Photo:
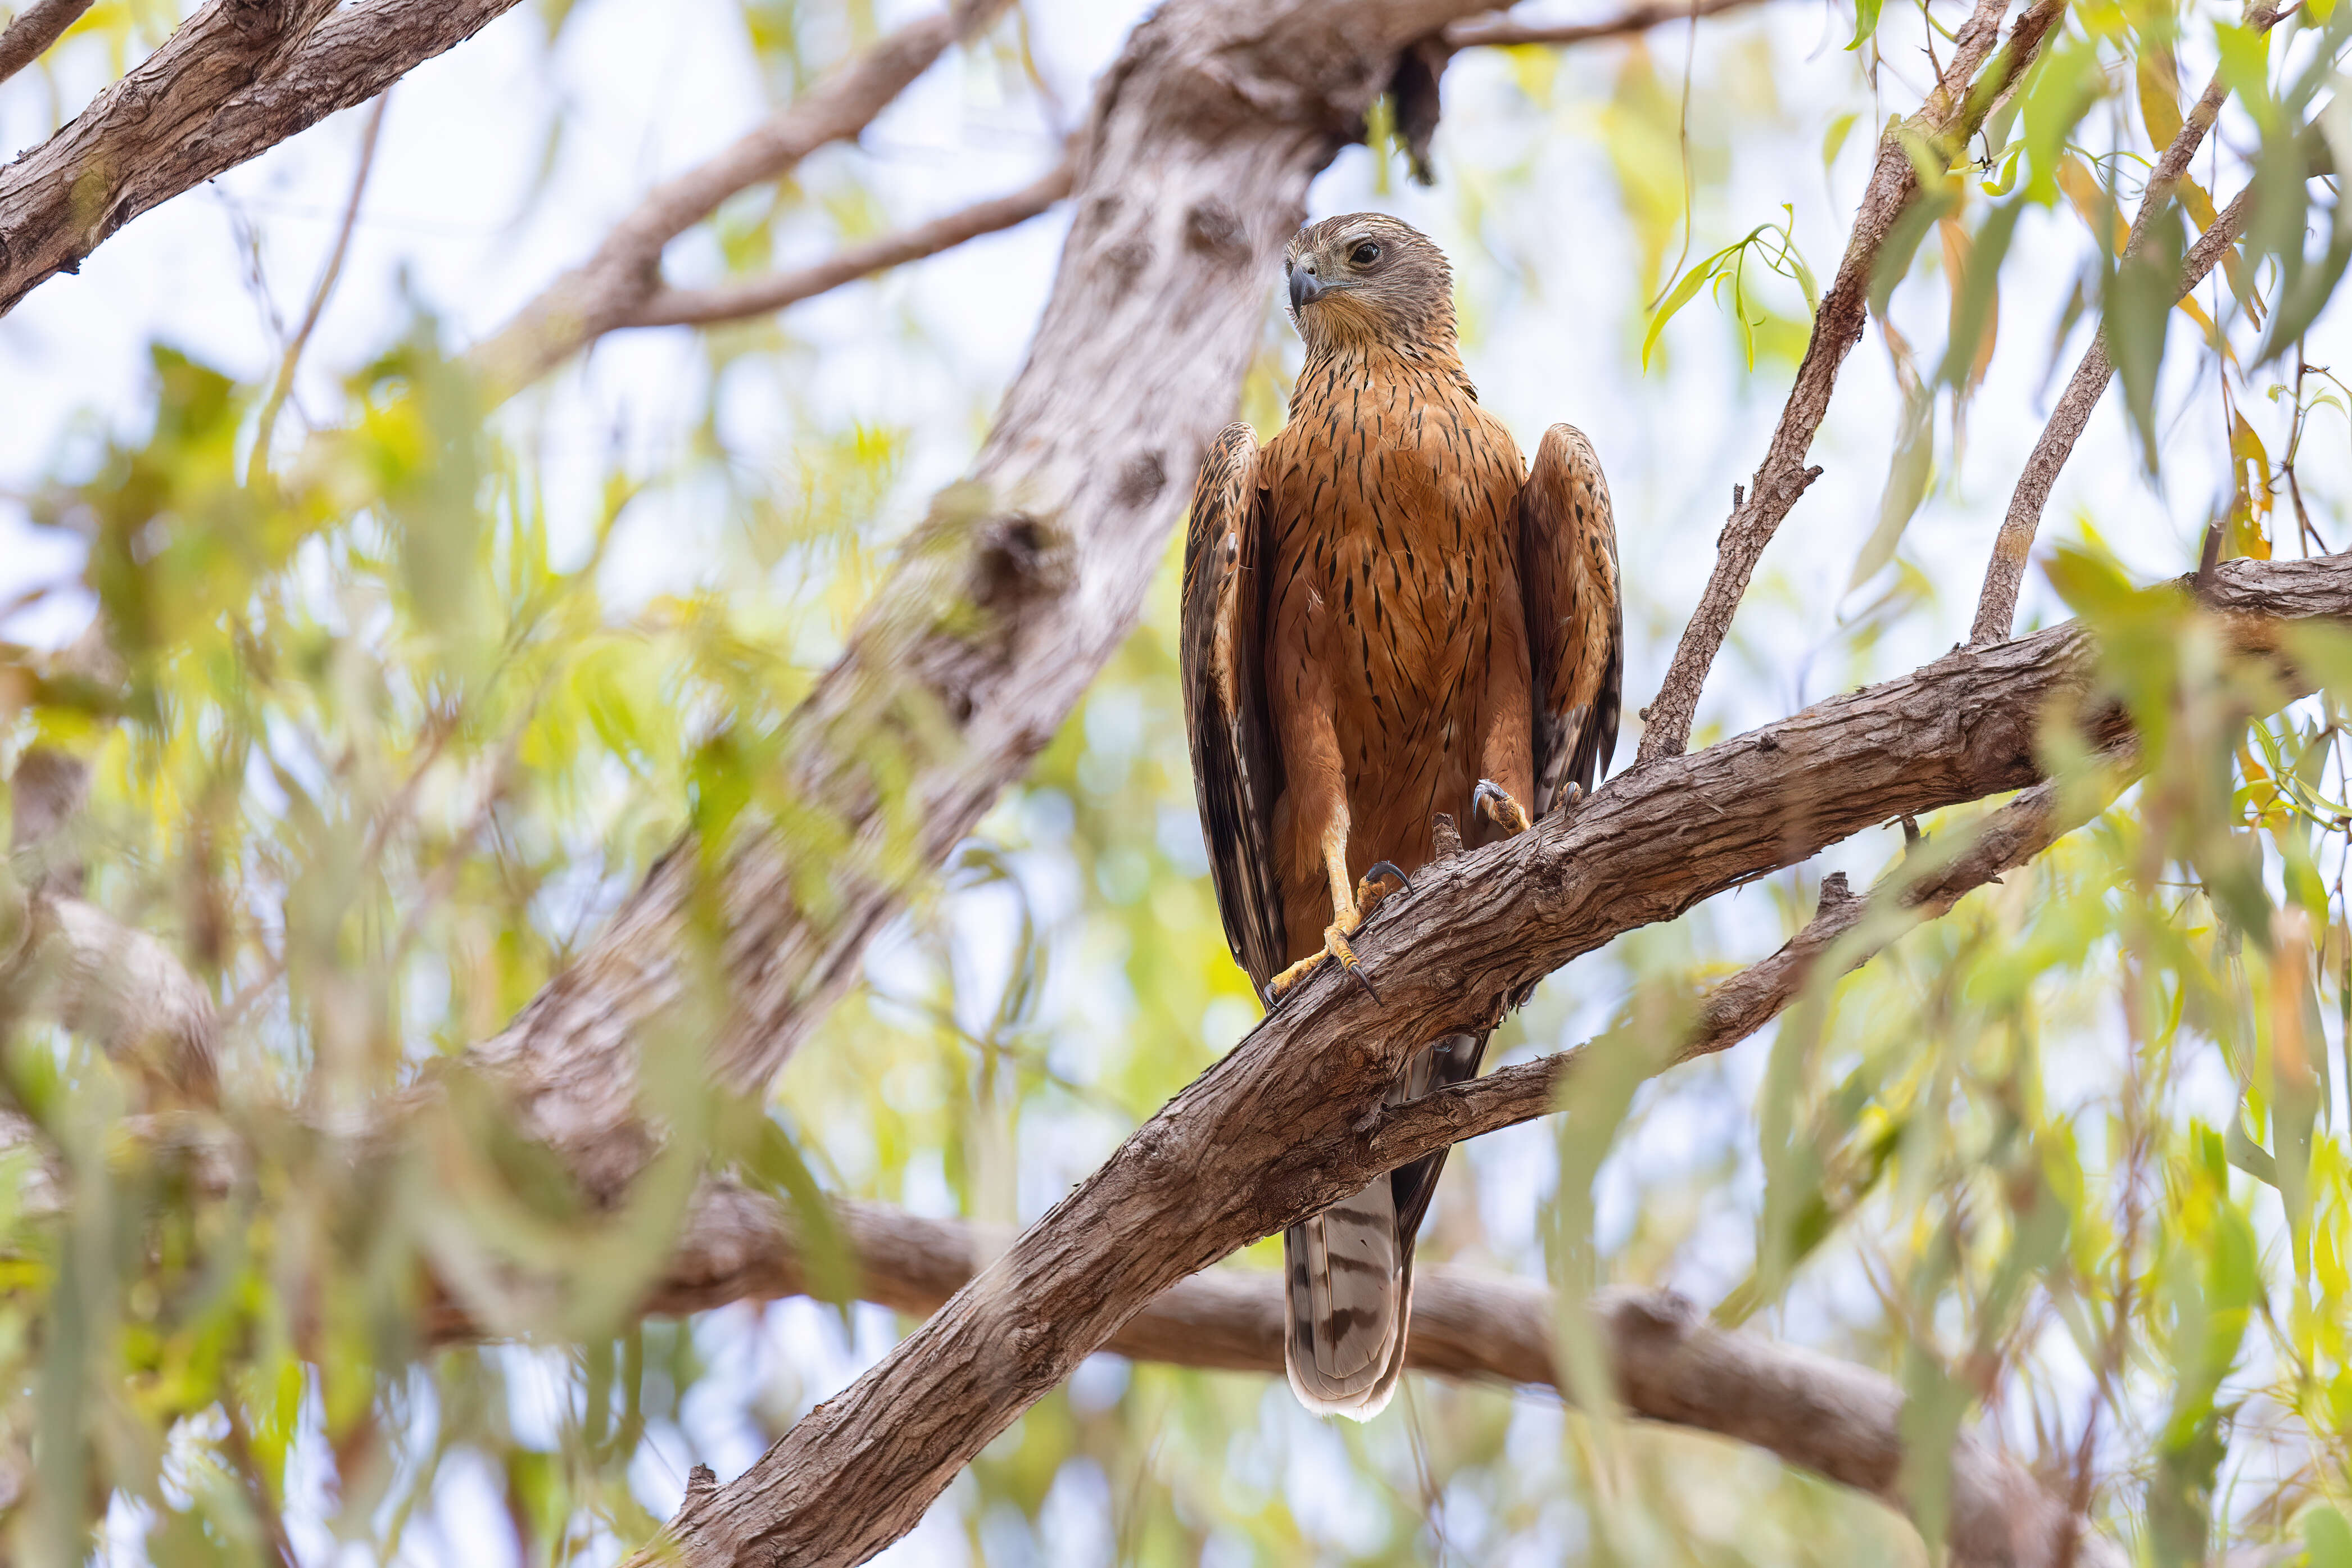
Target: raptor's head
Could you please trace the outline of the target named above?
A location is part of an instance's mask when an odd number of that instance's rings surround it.
[[[1300,230],[1286,251],[1289,314],[1309,349],[1342,347],[1352,342],[1411,344],[1453,352],[1455,336],[1450,268],[1443,252],[1430,239],[1397,218],[1372,212],[1329,217]]]

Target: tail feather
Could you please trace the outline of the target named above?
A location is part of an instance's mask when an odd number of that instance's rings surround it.
[[[1292,1389],[1303,1405],[1315,1413],[1369,1420],[1387,1405],[1402,1373],[1412,1293],[1413,1241],[1444,1158],[1442,1151],[1376,1180],[1359,1193],[1285,1231],[1286,1306],[1286,1365]],[[1386,1098],[1396,1104],[1475,1074],[1485,1037],[1455,1034],[1416,1051]]]

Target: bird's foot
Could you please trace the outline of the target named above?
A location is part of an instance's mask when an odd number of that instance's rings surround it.
[[[1270,978],[1267,987],[1271,1001],[1277,1002],[1328,958],[1336,959],[1346,973],[1377,1004],[1379,995],[1365,973],[1347,938],[1361,926],[1363,917],[1360,910],[1342,911],[1326,931],[1323,949],[1291,965]]]
[[[1511,836],[1525,832],[1531,825],[1531,820],[1523,805],[1501,786],[1487,779],[1481,779],[1474,793],[1474,805],[1476,813]]]
[[[1368,920],[1377,906],[1395,890],[1411,890],[1410,879],[1392,862],[1382,859],[1370,868],[1356,887],[1355,899],[1360,916]]]

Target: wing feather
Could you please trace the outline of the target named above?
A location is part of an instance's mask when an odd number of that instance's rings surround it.
[[[1281,892],[1273,846],[1272,808],[1283,786],[1262,675],[1265,574],[1258,566],[1265,543],[1267,505],[1257,479],[1258,447],[1250,426],[1237,422],[1221,432],[1203,461],[1192,504],[1184,560],[1180,659],[1196,794],[1215,889],[1231,950],[1262,996],[1268,978],[1282,967],[1285,940]]]
[[[1620,718],[1623,638],[1613,512],[1600,464],[1590,441],[1572,426],[1559,424],[1547,430],[1519,499],[1521,581],[1532,661],[1536,788],[1532,814],[1539,818],[1557,804],[1571,782],[1589,794],[1603,776],[1613,753]]]

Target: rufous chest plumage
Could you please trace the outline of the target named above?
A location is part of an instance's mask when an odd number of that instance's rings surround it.
[[[1495,604],[1517,601],[1514,505],[1523,470],[1516,445],[1457,374],[1411,365],[1309,364],[1300,381],[1287,424],[1268,447],[1273,623],[1291,630],[1332,680],[1330,697],[1344,721],[1364,712],[1383,731],[1408,732],[1420,714],[1395,710],[1469,700],[1467,680],[1486,661]],[[1343,736],[1343,750],[1381,751],[1376,737]]]

